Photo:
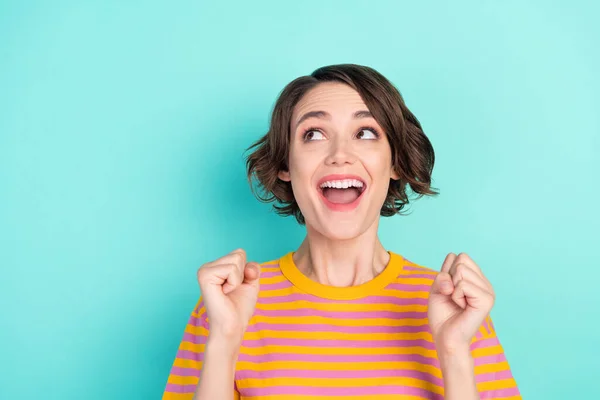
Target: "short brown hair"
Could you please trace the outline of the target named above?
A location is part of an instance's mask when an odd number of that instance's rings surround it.
[[[405,104],[400,92],[380,73],[369,67],[353,64],[340,64],[319,68],[310,75],[297,78],[288,84],[279,95],[272,112],[269,130],[265,135],[249,147],[247,151],[255,149],[246,159],[247,176],[253,193],[262,202],[276,202],[273,206],[278,214],[286,216],[293,215],[301,225],[305,220],[293,195],[291,183],[280,180],[277,173],[282,170],[287,171],[290,142],[290,126],[294,107],[308,91],[323,82],[342,82],[357,91],[378,123],[386,133],[391,149],[393,167],[400,177],[399,181],[391,179],[386,199],[380,211],[380,216],[391,216],[400,213],[409,200],[406,191],[406,184],[420,197],[424,195],[438,195],[438,191],[431,187],[431,175],[435,159],[433,147],[424,133],[418,120]],[[252,185],[253,176],[258,182],[259,192],[255,191]]]

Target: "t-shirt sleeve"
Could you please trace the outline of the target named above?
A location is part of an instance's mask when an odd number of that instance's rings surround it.
[[[206,311],[201,297],[191,314],[186,327],[170,372],[162,400],[192,400],[198,383],[203,361],[205,347],[208,334],[208,325],[206,315]],[[234,400],[239,400],[239,393],[232,387]]]
[[[515,380],[513,376],[501,345],[498,339],[491,317],[488,316],[480,328],[472,342],[470,348],[474,359],[475,371],[477,386],[481,399],[487,399],[518,400],[522,399]]]

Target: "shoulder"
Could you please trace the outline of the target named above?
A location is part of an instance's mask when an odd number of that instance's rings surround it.
[[[427,281],[433,282],[437,275],[438,275],[439,271],[424,265],[416,262],[398,253],[390,251],[391,256],[394,261],[401,264],[401,270],[400,277],[403,277],[411,279],[421,279]]]
[[[259,264],[261,268],[261,271],[272,271],[277,270],[281,267],[279,267],[281,258],[276,258],[278,259],[273,259],[268,261],[260,262]]]
[[[280,280],[283,276],[281,269],[280,260],[282,259],[275,259],[259,263],[261,272],[260,273],[260,278],[261,288],[264,283]]]

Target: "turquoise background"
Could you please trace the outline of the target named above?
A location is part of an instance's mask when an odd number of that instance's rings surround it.
[[[410,108],[420,119],[436,150],[434,184],[442,195],[414,202],[409,216],[382,220],[381,237],[386,246],[421,264],[438,269],[446,253],[466,251],[482,266],[497,290],[498,298],[493,316],[515,376],[526,399],[576,399],[597,396],[600,327],[598,323],[599,245],[600,104],[598,2],[468,1],[453,2],[359,1],[234,2],[178,1],[1,1],[0,6],[0,399],[159,399],[186,322],[198,295],[195,273],[200,264],[243,246],[252,260],[268,261],[296,248],[305,232],[290,218],[281,218],[253,198],[246,183],[242,152],[265,132],[274,99],[287,82],[326,64],[349,62],[372,65],[398,86]]]

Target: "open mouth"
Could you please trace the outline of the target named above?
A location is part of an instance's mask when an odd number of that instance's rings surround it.
[[[354,203],[359,199],[366,188],[366,183],[361,179],[357,177],[341,179],[327,179],[319,183],[318,187],[322,195],[327,202],[336,205],[349,205]]]

